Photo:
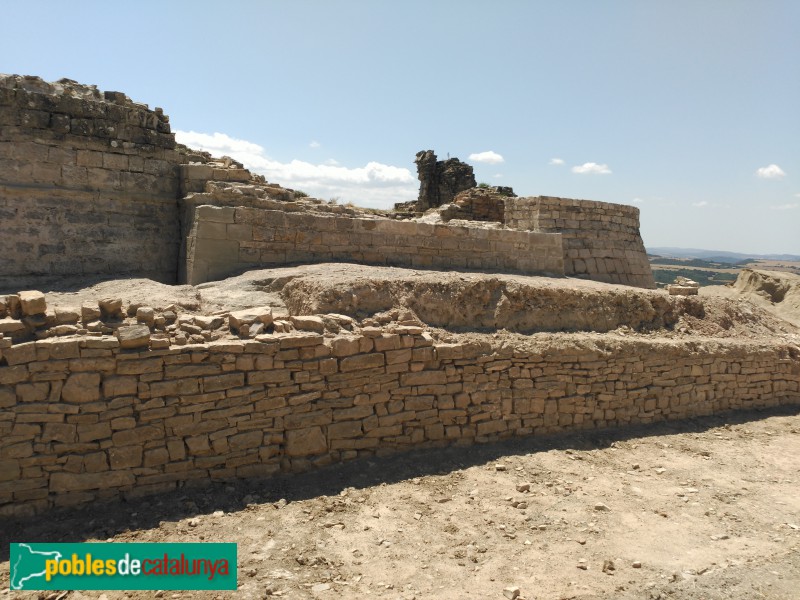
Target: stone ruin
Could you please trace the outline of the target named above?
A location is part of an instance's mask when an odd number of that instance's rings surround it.
[[[430,223],[398,214],[377,214],[355,208],[332,206],[318,200],[305,198],[255,175],[230,158],[217,159],[176,144],[168,116],[159,108],[152,110],[118,92],[105,92],[67,80],[51,84],[34,77],[1,76],[0,81],[0,211],[4,222],[0,250],[6,259],[0,265],[0,284],[53,277],[103,275],[147,277],[164,283],[184,282],[195,284],[226,277],[253,268],[312,262],[348,261],[368,264],[579,277],[648,288],[655,286],[639,231],[638,209],[622,205],[546,197],[516,198],[505,190],[476,188],[471,167],[454,158],[439,162],[432,151],[417,153],[421,186],[417,209],[455,204],[455,222]],[[486,222],[501,225],[486,231]]]
[[[478,332],[465,337],[442,337],[408,311],[395,310],[360,321],[336,311],[276,316],[266,307],[208,315],[184,315],[170,307],[127,306],[117,297],[73,308],[49,308],[42,292],[26,291],[0,296],[0,517],[36,514],[53,508],[161,493],[201,483],[303,471],[335,462],[421,446],[443,446],[688,417],[730,409],[795,404],[800,400],[800,351],[780,340],[758,346],[727,340],[687,341],[602,334],[631,320],[602,303],[603,291],[555,293],[550,282],[525,290],[516,280],[500,285],[501,273],[578,277],[642,288],[655,287],[639,231],[639,209],[623,205],[550,197],[516,197],[509,190],[476,188],[471,168],[455,159],[439,162],[431,151],[417,157],[423,180],[419,206],[436,209],[422,218],[375,213],[307,198],[253,174],[231,158],[218,158],[177,145],[164,111],[66,79],[52,84],[35,77],[0,76],[0,286],[17,290],[46,285],[60,277],[145,277],[168,283],[201,283],[258,268],[335,261],[448,271],[493,273],[489,280],[464,284],[463,293],[478,289],[487,325],[540,332],[523,340]],[[657,318],[677,319],[676,309],[701,314],[701,301],[647,289],[615,288],[615,292],[637,304],[643,331]],[[605,328],[584,337],[542,330],[539,316],[561,316],[567,296],[575,319],[595,310]],[[439,282],[427,293],[451,294]]]
[[[422,212],[452,202],[457,193],[476,187],[476,182],[472,167],[456,158],[449,158],[444,161],[439,161],[432,150],[417,152],[415,162],[420,182],[420,188],[417,203],[417,210]]]

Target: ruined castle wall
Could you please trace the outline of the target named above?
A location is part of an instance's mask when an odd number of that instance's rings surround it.
[[[226,342],[142,352],[121,351],[115,338],[45,340],[0,348],[0,474],[0,516],[44,511],[52,507],[153,494],[216,480],[265,476],[383,452],[433,445],[458,444],[705,415],[726,410],[800,403],[800,360],[790,347],[735,343],[587,339],[561,335],[556,343],[546,335],[513,348],[493,341],[441,344],[415,327],[397,327],[392,331],[373,330],[330,338],[311,333],[278,335],[266,342]]]
[[[10,283],[26,276],[110,274],[144,276],[167,282],[175,281],[179,241],[177,197],[179,158],[166,116],[115,92],[102,93],[93,88],[76,84],[48,84],[36,78],[0,76],[0,251],[0,282]]]
[[[635,207],[609,203],[541,196],[522,198],[506,198],[505,203],[505,222],[508,227],[539,232],[559,232],[563,235],[565,273],[570,276],[653,289],[655,284],[651,269],[639,230],[639,210]]]
[[[186,219],[191,225],[186,238],[186,282],[192,284],[218,279],[249,269],[290,264],[339,261],[378,265],[449,269],[463,268],[507,273],[563,275],[563,253],[560,234],[453,226],[396,220],[358,218],[242,207],[201,206],[186,208],[194,216]]]

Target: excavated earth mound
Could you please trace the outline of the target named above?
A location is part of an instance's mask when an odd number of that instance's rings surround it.
[[[690,334],[714,337],[740,337],[753,338],[800,334],[800,329],[777,315],[756,296],[757,305],[749,301],[754,294],[742,294],[736,289],[726,288],[728,297],[671,297],[664,292],[569,278],[560,279],[465,272],[445,272],[333,263],[250,271],[230,279],[193,286],[169,286],[144,279],[108,281],[85,287],[74,281],[67,291],[52,291],[47,294],[48,306],[73,306],[116,295],[132,306],[147,304],[160,311],[171,305],[183,313],[216,314],[258,306],[271,306],[276,316],[339,313],[361,320],[392,320],[391,314],[403,313],[420,323],[456,332],[482,332],[505,331],[522,334],[542,332],[604,332],[627,329],[640,334],[674,336]]]
[[[704,297],[731,298],[745,299],[753,304],[782,319],[800,327],[800,276],[789,272],[743,269],[734,283],[728,286],[712,286],[701,288],[700,293]]]

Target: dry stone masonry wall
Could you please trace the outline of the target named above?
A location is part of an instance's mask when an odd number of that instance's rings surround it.
[[[515,229],[543,232],[560,232],[563,238],[565,275],[646,288],[655,288],[655,283],[639,229],[639,211],[636,207],[592,201],[540,196],[528,198],[508,198],[505,202],[505,225]]]
[[[180,161],[167,117],[160,109],[152,110],[116,92],[105,92],[67,80],[52,85],[34,77],[0,76],[0,219],[3,223],[0,238],[0,282],[14,282],[20,277],[36,276],[131,273],[163,281],[175,281],[179,246],[177,165]]]
[[[153,494],[214,481],[295,472],[337,461],[420,446],[460,444],[710,414],[724,410],[800,403],[800,363],[796,348],[735,343],[662,341],[540,336],[536,344],[521,341],[514,349],[487,336],[485,341],[437,343],[419,327],[395,325],[393,329],[365,328],[359,333],[330,337],[308,332],[270,336],[270,340],[208,343],[140,352],[122,350],[115,338],[45,340],[13,345],[0,341],[0,517],[41,512],[53,507]]]
[[[354,262],[368,264],[447,269],[472,269],[515,273],[563,276],[563,253],[560,234],[440,225],[417,222],[292,212],[245,207],[223,207],[203,205],[187,209],[193,216],[186,221],[192,225],[186,239],[186,282],[195,284],[232,275],[248,269],[296,263],[331,262]]]

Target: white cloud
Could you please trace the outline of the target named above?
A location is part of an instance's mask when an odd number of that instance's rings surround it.
[[[497,179],[499,179],[503,178],[503,174],[502,173],[498,173],[493,176],[493,177]]]
[[[637,197],[632,200],[633,203],[639,204],[644,202],[644,200],[638,197]]]
[[[784,177],[786,174],[778,165],[774,164],[769,164],[771,165],[757,169],[756,174],[757,177],[765,179],[774,179]]]
[[[321,146],[321,145],[318,141],[314,140],[313,140],[309,143],[309,147],[314,149],[322,147]]]
[[[503,156],[493,151],[489,150],[483,152],[470,154],[468,158],[473,161],[476,162],[491,164],[497,164],[505,162]]]
[[[277,183],[285,187],[302,190],[312,196],[324,199],[335,197],[344,202],[351,202],[364,206],[389,209],[395,202],[403,202],[416,199],[418,190],[418,182],[409,169],[371,161],[362,167],[350,168],[342,166],[335,162],[327,164],[315,164],[298,160],[282,162],[270,158],[263,147],[248,141],[234,138],[221,133],[207,134],[195,132],[175,131],[176,141],[190,147],[210,152],[214,156],[228,155],[243,163],[245,167],[266,177],[268,181]]]
[[[612,172],[606,164],[599,164],[592,162],[588,162],[581,165],[572,167],[571,172],[578,174],[611,174]]]
[[[326,166],[327,165],[332,166],[338,166],[340,163],[336,160],[332,158],[330,158],[325,161]]]
[[[548,163],[549,165],[562,166],[566,163],[565,162],[564,160],[560,158],[552,158]]]
[[[800,203],[786,203],[788,204],[776,205],[772,205],[770,208],[773,210],[792,210],[800,208]]]
[[[699,201],[701,202],[692,203],[692,206],[697,207],[705,207],[709,205],[710,204],[706,201]]]

